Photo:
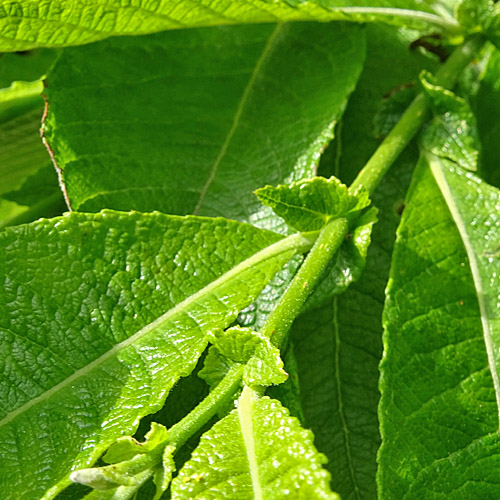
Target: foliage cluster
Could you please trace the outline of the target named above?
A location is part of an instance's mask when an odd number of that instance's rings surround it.
[[[6,500],[315,499],[500,499],[500,168],[500,8],[489,0],[93,0],[0,0],[0,496]]]

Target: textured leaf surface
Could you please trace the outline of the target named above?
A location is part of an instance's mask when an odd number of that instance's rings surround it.
[[[382,365],[380,418],[382,425],[383,444],[379,456],[379,474],[380,494],[387,499],[430,499],[497,498],[500,494],[500,482],[497,472],[500,465],[499,406],[500,395],[498,376],[500,344],[500,312],[498,243],[500,239],[500,192],[448,161],[431,156],[429,161],[423,158],[415,174],[396,242],[384,316],[386,332],[384,337],[385,353]]]
[[[172,484],[172,500],[230,498],[236,500],[270,499],[277,500],[288,498],[301,499],[333,500],[339,497],[329,490],[329,474],[322,468],[325,458],[314,449],[311,432],[301,428],[297,419],[290,417],[288,411],[277,401],[266,397],[258,398],[254,392],[245,387],[236,408],[203,436],[190,461],[185,464]]]
[[[71,467],[85,467],[119,436],[133,433],[140,417],[159,409],[171,387],[179,377],[190,373],[207,343],[206,333],[216,327],[225,328],[234,320],[239,310],[252,302],[276,271],[304,244],[303,237],[296,236],[268,248],[280,236],[238,223],[217,219],[170,217],[159,214],[144,215],[104,212],[94,215],[75,214],[5,230],[0,235],[0,274],[2,284],[0,298],[1,365],[3,369],[0,389],[3,406],[0,418],[1,492],[7,498],[39,498],[48,487],[67,476]],[[264,250],[237,268],[233,267],[259,251]],[[54,488],[48,498],[58,491]]]
[[[457,96],[452,92],[435,84],[433,77],[430,73],[424,72],[420,78],[424,92],[429,101],[434,114],[434,120],[422,131],[422,143],[426,149],[436,156],[449,159],[466,169],[474,171],[478,170],[478,161],[480,145],[475,117],[467,102],[462,98]]]
[[[332,0],[305,1],[301,0],[223,0],[216,2],[209,0],[155,0],[138,0],[132,3],[118,0],[97,0],[91,3],[86,3],[75,0],[25,0],[21,2],[2,0],[0,4],[0,51],[23,50],[39,46],[54,46],[75,45],[98,40],[114,35],[143,34],[186,27],[243,23],[309,20],[326,21],[342,19],[357,21],[381,20],[392,23],[429,29],[429,23],[434,31],[442,28],[455,28],[455,23],[433,14],[432,2],[413,0],[366,0],[362,1]],[[418,13],[405,12],[399,17],[394,9],[415,9]]]
[[[327,179],[320,177],[309,179],[301,180],[289,185],[281,185],[276,187],[268,186],[256,190],[256,194],[262,203],[271,207],[276,214],[284,219],[288,225],[299,231],[309,231],[318,230],[325,226],[330,220],[345,216],[350,212],[361,210],[369,205],[370,201],[365,193],[355,196],[349,193],[348,187],[334,177]]]
[[[283,383],[286,379],[288,374],[284,371],[279,349],[272,345],[269,338],[248,328],[232,327],[225,331],[211,332],[210,339],[213,345],[208,353],[203,370],[199,374],[212,388],[219,383],[226,373],[228,368],[235,363],[246,364],[243,375],[243,380],[246,385],[253,386],[257,385],[264,386]]]
[[[379,222],[375,225],[364,271],[359,280],[353,283],[345,293],[334,298],[329,304],[305,314],[294,324],[292,335],[298,365],[302,404],[306,419],[305,425],[313,430],[317,448],[328,456],[327,468],[332,473],[332,487],[346,500],[373,500],[376,496],[375,479],[377,450],[379,445],[377,410],[379,396],[378,385],[378,365],[382,350],[382,331],[381,320],[385,286],[388,278],[392,246],[410,174],[418,158],[416,148],[411,146],[391,169],[373,195],[373,203],[379,210]],[[336,140],[335,162],[327,175],[334,174],[349,184],[377,146],[378,140],[374,136],[373,119],[379,108],[379,101],[394,89],[417,79],[420,71],[429,61],[418,53],[407,54],[409,42],[394,30],[381,26],[367,26],[367,62],[358,86],[351,98]]]
[[[45,124],[45,135],[64,174],[64,181],[74,209],[96,211],[102,208],[154,210],[177,214],[219,215],[264,224],[271,211],[263,211],[252,191],[266,184],[275,184],[312,175],[321,151],[332,136],[333,121],[339,117],[361,69],[364,53],[364,39],[361,28],[342,24],[320,25],[310,24],[247,26],[178,31],[142,38],[123,38],[65,51],[48,77],[49,114]],[[294,52],[293,60],[282,55]]]

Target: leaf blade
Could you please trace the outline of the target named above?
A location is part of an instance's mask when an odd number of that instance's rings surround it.
[[[146,215],[106,213],[91,216],[79,214],[5,230],[1,235],[1,275],[6,287],[2,294],[2,342],[16,348],[4,351],[3,399],[9,407],[3,409],[0,431],[6,474],[1,477],[5,494],[23,491],[27,498],[36,498],[48,487],[67,476],[70,467],[86,467],[119,435],[132,432],[140,417],[159,408],[174,382],[191,371],[206,345],[205,331],[218,323],[224,328],[236,317],[239,308],[248,304],[265,284],[267,271],[278,269],[295,252],[291,248],[266,252],[267,245],[281,239],[276,235],[222,220],[173,218],[159,214]],[[246,267],[258,247],[263,251],[255,262],[253,278]],[[224,234],[233,234],[237,251],[225,246]],[[37,481],[36,488],[24,482],[27,469]],[[22,468],[11,450],[22,448],[23,464]],[[38,235],[28,254],[23,250],[34,234]],[[56,485],[46,496],[50,498],[61,489]],[[14,314],[18,307],[27,312],[21,318]],[[26,428],[27,421],[38,422],[38,426]],[[240,282],[241,292],[231,287]],[[63,283],[64,292],[58,291],[58,283]],[[143,391],[137,391],[137,383],[143,384]],[[233,265],[239,261],[241,274]],[[50,443],[59,443],[56,452]]]
[[[0,1],[0,32],[2,39],[0,51],[19,51],[41,46],[65,46],[93,42],[110,36],[154,33],[163,30],[240,23],[260,23],[282,21],[317,21],[348,20],[360,22],[378,20],[405,26],[427,29],[457,31],[457,24],[450,16],[437,15],[430,6],[414,0],[399,0],[388,7],[386,2],[378,0],[348,2],[343,0],[300,2],[286,0],[271,2],[265,0],[249,1],[245,0],[223,1],[215,4],[207,0],[195,0],[171,3],[167,0],[156,2],[153,7],[147,1],[143,0],[132,6],[112,0],[101,0],[91,5],[55,0],[49,5],[40,4],[35,0],[26,1],[20,4],[12,4],[7,0]]]
[[[496,368],[488,358],[478,290],[474,282],[473,260],[487,261],[487,287],[498,268],[499,261],[477,253],[478,247],[464,242],[464,230],[484,249],[487,234],[493,242],[498,239],[499,225],[495,214],[498,208],[499,192],[475,176],[442,159],[422,157],[414,178],[398,236],[384,314],[386,352],[381,368],[382,373],[380,414],[383,443],[379,453],[380,469],[378,478],[380,493],[390,498],[419,498],[431,495],[435,498],[494,497],[498,495],[500,484],[491,475],[499,463],[500,442],[498,435],[498,403],[493,378]],[[494,308],[491,320],[495,346],[498,341],[498,307]],[[488,288],[488,300],[497,302],[498,288]],[[415,287],[419,288],[420,300],[414,300],[412,294]],[[410,259],[414,262],[403,273],[399,271]]]
[[[66,51],[48,76],[49,109],[44,134],[60,167],[74,209],[94,211],[104,208],[149,211],[157,209],[166,213],[223,216],[251,222],[266,228],[279,227],[269,210],[263,210],[251,191],[263,185],[312,176],[321,150],[332,137],[332,122],[340,116],[349,94],[353,89],[363,61],[364,41],[360,29],[344,25],[336,27],[307,24],[293,25],[245,26],[172,32],[139,39],[125,38]],[[83,83],[76,67],[84,63],[88,71]],[[109,57],[128,62],[109,69]],[[280,55],[290,51],[298,53],[294,62]],[[127,97],[131,91],[137,97],[132,100]],[[329,52],[342,54],[332,57]]]
[[[301,428],[297,420],[289,415],[288,411],[276,401],[265,397],[260,398],[252,391],[245,387],[236,409],[218,423],[202,437],[202,441],[194,453],[192,460],[188,461],[172,484],[172,499],[179,500],[190,498],[220,498],[224,493],[240,499],[269,498],[279,499],[289,497],[291,493],[296,498],[338,499],[338,496],[330,491],[328,485],[328,473],[320,467],[325,458],[316,452],[313,446],[311,433]],[[210,464],[214,456],[219,457],[219,467],[215,468]],[[226,438],[232,436],[231,441]]]

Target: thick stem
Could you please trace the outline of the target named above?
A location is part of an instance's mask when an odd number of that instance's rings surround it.
[[[288,288],[283,295],[275,308],[268,317],[262,328],[262,333],[271,338],[274,345],[280,348],[284,344],[290,327],[302,308],[304,303],[316,284],[326,266],[343,241],[348,231],[348,223],[346,219],[342,218],[332,221],[323,228],[310,252]]]
[[[414,136],[428,116],[429,108],[427,100],[423,94],[419,94],[409,106],[399,121],[377,149],[360,172],[350,187],[355,194],[362,187],[372,193],[388,170]],[[443,66],[437,71],[436,76],[437,83],[445,87],[452,87],[465,67],[469,64],[483,43],[482,38],[472,38],[454,51]]]

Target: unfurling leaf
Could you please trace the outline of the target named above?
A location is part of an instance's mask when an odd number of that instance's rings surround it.
[[[154,422],[151,425],[151,430],[146,434],[144,442],[139,442],[130,436],[121,437],[113,444],[111,446],[103,457],[103,461],[109,464],[112,464],[128,460],[139,454],[143,454],[151,452],[157,447],[165,443],[168,437],[168,432],[164,426]]]
[[[283,383],[287,378],[287,373],[284,371],[279,349],[272,345],[269,338],[248,328],[238,327],[232,327],[225,331],[219,330],[211,333],[210,340],[213,345],[210,349],[203,368],[198,375],[213,387],[220,381],[232,364],[237,363],[246,365],[243,374],[243,380],[246,385],[253,386],[257,385],[266,386]]]

